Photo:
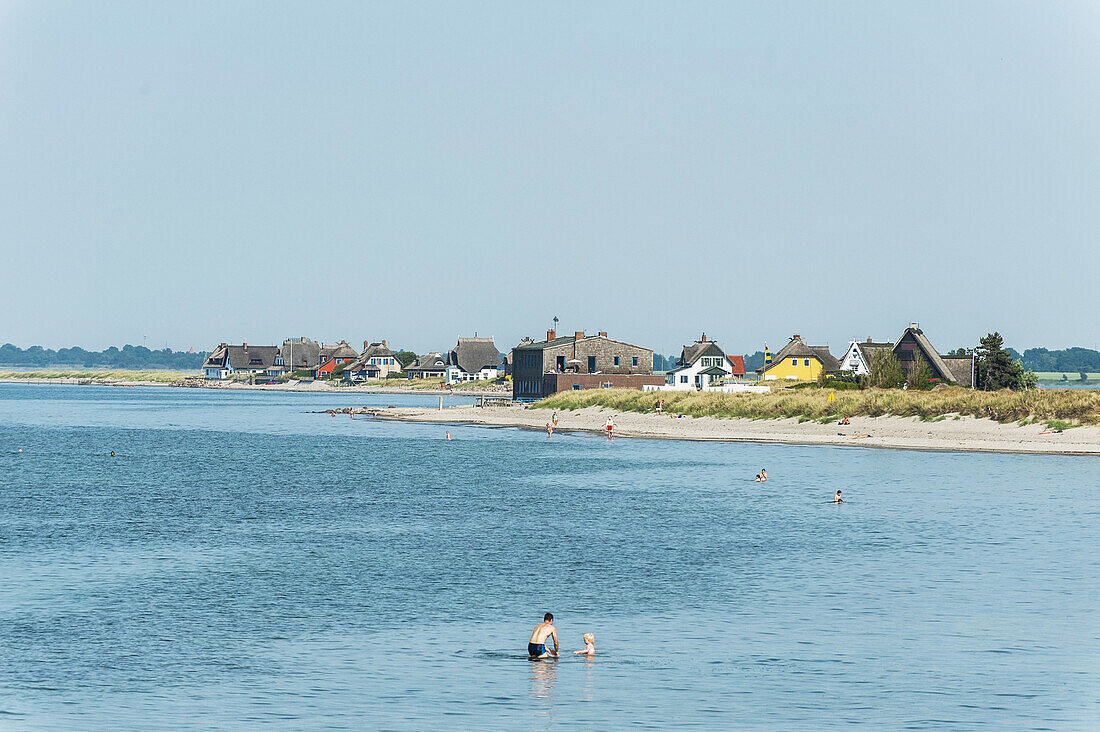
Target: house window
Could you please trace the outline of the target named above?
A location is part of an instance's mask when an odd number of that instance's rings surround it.
[[[573,385],[572,383],[572,390],[581,390],[581,385],[579,384],[574,383]]]
[[[632,366],[636,368],[639,364],[639,358],[635,356],[636,357],[632,357]]]
[[[596,371],[596,356],[587,356],[587,370],[590,374]]]
[[[797,358],[792,358],[792,363],[791,365],[796,367],[798,365],[798,361]]]
[[[804,361],[804,365],[808,367],[809,365],[810,367],[810,360],[809,358],[805,358]]]
[[[681,383],[688,383],[689,376],[685,375],[681,375],[680,380]]]
[[[620,357],[618,356],[614,356],[613,359],[613,365],[615,366],[619,366],[620,364]]]

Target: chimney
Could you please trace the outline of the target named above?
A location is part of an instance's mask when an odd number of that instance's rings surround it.
[[[388,348],[386,339],[382,339],[381,343],[382,343],[383,348]]]
[[[914,322],[910,323],[909,327],[915,331],[919,331],[919,324]]]
[[[600,337],[607,338],[607,332],[605,331],[600,331],[598,334]]]
[[[873,342],[871,337],[867,337],[866,342],[867,343],[869,344]]]
[[[585,338],[585,334],[584,331],[576,331],[575,334],[575,340],[580,340]]]
[[[242,344],[242,348],[247,349],[248,347],[247,341]]]
[[[801,338],[800,334],[795,334],[792,336],[792,340],[801,340]]]
[[[366,350],[369,346],[369,342],[366,340],[364,340],[363,343],[363,349]]]
[[[705,332],[703,332],[701,337],[701,341],[702,343],[706,343],[707,342],[707,338]]]
[[[548,329],[546,335],[546,341],[553,341],[556,337],[556,330],[552,329]]]

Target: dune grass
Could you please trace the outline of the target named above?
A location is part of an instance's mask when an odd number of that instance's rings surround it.
[[[187,377],[194,377],[198,374],[194,371],[144,370],[77,370],[71,371],[50,370],[46,371],[0,371],[0,379],[67,380],[88,380],[96,382],[140,381],[144,382],[171,383]]]
[[[869,389],[858,391],[835,392],[835,401],[826,399],[832,390],[813,388],[795,390],[787,389],[769,394],[698,392],[644,392],[622,389],[573,391],[558,393],[531,406],[537,408],[569,410],[598,406],[620,411],[651,412],[657,399],[664,398],[664,412],[723,418],[772,419],[794,418],[827,422],[846,416],[891,416],[918,417],[926,421],[937,421],[958,415],[992,419],[1003,423],[1030,420],[1040,422],[1055,420],[1071,425],[1100,423],[1100,390],[1048,389],[986,392],[954,387],[930,391]]]

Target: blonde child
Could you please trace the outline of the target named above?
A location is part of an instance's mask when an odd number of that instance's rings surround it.
[[[574,655],[595,655],[594,638],[594,634],[590,633],[584,634],[583,639],[586,644],[586,649],[574,651]]]

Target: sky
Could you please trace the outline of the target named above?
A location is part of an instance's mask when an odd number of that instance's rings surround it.
[[[503,351],[527,334],[540,339],[558,316],[560,332],[595,331],[671,354],[705,332],[732,353],[782,346],[794,332],[839,354],[851,338],[891,340],[916,321],[942,352],[998,330],[1012,347],[1100,347],[1100,134],[1100,4],[1093,2],[464,3],[68,2],[0,0],[0,344],[99,347],[129,343],[206,350],[220,342],[272,343],[303,335],[328,342],[381,340],[419,352],[450,348],[459,335],[493,336]]]

